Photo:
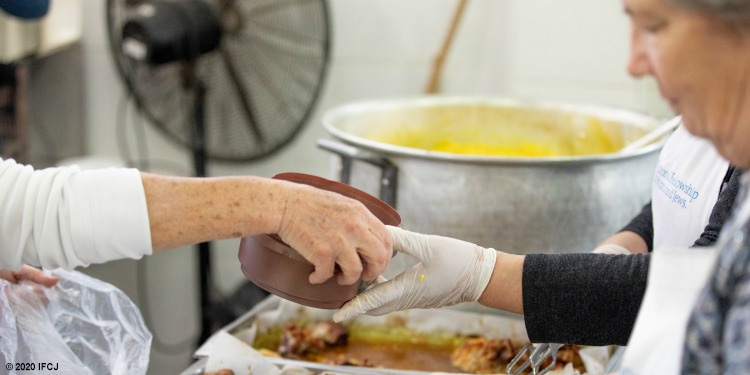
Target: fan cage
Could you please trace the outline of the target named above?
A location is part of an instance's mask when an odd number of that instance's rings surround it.
[[[321,93],[328,68],[331,28],[327,0],[206,1],[215,9],[232,4],[249,18],[239,21],[246,26],[233,30],[225,25],[220,50],[199,57],[190,69],[200,78],[207,90],[205,109],[206,136],[205,143],[208,158],[215,161],[242,162],[262,160],[276,153],[295,139],[311,116]],[[109,0],[107,17],[110,42],[117,69],[135,103],[152,125],[169,139],[186,148],[190,148],[193,143],[192,114],[192,94],[184,89],[180,75],[187,68],[183,62],[150,67],[136,65],[121,53],[118,31],[132,5],[144,1]],[[249,93],[252,100],[244,107],[239,103],[237,86]],[[305,21],[314,32],[302,33],[288,30]],[[308,8],[315,17],[302,17],[305,11],[290,12],[295,3]],[[275,76],[263,69],[277,69],[282,71]],[[295,47],[291,40],[303,45]],[[248,45],[250,38],[256,45]],[[241,83],[235,84],[238,76]]]

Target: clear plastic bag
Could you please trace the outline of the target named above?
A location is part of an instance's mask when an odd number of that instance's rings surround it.
[[[47,288],[28,282],[13,284],[0,279],[0,374],[20,374],[38,373],[103,375],[108,374],[146,374],[152,336],[147,328],[137,307],[122,291],[109,284],[74,271],[54,270],[52,274],[62,279],[54,288]]]

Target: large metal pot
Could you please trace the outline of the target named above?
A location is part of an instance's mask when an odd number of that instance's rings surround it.
[[[480,133],[479,137],[516,133],[528,130],[533,137],[542,137],[545,131],[576,138],[594,123],[615,149],[631,141],[659,124],[656,119],[633,112],[609,108],[564,104],[529,104],[506,99],[430,97],[354,103],[329,110],[323,117],[323,125],[334,139],[319,139],[318,146],[335,153],[341,181],[362,189],[394,205],[402,217],[403,227],[413,231],[451,236],[512,253],[590,251],[599,242],[622,227],[649,199],[654,166],[662,142],[625,154],[612,153],[580,156],[514,157],[455,154],[401,146],[380,141],[372,135],[407,128],[429,130],[431,126],[486,127],[493,131]]]

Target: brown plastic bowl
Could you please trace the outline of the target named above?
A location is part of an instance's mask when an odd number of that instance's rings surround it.
[[[339,285],[334,277],[321,284],[310,284],[308,277],[314,270],[314,266],[275,235],[256,235],[242,238],[238,255],[244,275],[251,281],[268,292],[297,303],[317,308],[332,309],[338,308],[357,294],[362,282],[351,285]],[[398,226],[401,222],[400,215],[390,206],[376,198],[351,186],[312,175],[297,173],[281,173],[272,178],[299,183],[334,192],[359,201],[386,225]]]

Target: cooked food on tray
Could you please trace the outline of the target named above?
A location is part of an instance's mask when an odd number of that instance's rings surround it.
[[[407,370],[436,371],[460,373],[464,372],[480,374],[504,372],[509,361],[520,351],[524,344],[514,339],[492,339],[484,337],[459,335],[454,333],[436,332],[428,333],[415,331],[400,327],[392,327],[358,324],[343,325],[329,321],[321,322],[307,322],[299,321],[273,327],[266,332],[257,335],[253,346],[265,355],[336,365],[346,365]],[[560,348],[556,367],[561,368],[570,363],[581,372],[585,370],[578,352],[579,346],[569,345]]]
[[[281,341],[278,347],[278,353],[283,357],[288,358],[303,359],[308,355],[313,355],[329,348],[347,345],[348,329],[343,325],[332,322],[318,322],[300,326],[294,323],[287,324],[281,334]]]
[[[451,357],[453,365],[468,373],[487,374],[504,373],[507,365],[525,345],[513,339],[490,339],[482,337],[470,339],[453,351]],[[586,370],[579,354],[580,347],[573,345],[566,345],[559,348],[555,369],[562,369],[567,363],[572,363],[574,368],[582,373]],[[543,369],[551,363],[551,358],[540,367]],[[528,359],[527,354],[522,360]]]

